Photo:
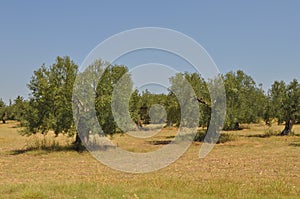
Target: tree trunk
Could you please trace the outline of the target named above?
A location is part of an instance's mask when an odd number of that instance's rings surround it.
[[[6,113],[3,113],[2,117],[2,121],[4,125],[6,122]]]
[[[235,122],[234,129],[235,130],[241,130],[239,122]]]
[[[73,144],[74,146],[76,151],[80,151],[82,147],[82,142],[79,136],[78,132],[76,132],[75,142],[74,140]]]
[[[281,133],[280,135],[282,136],[286,136],[286,135],[290,134],[293,127],[294,123],[292,120],[288,120],[287,122],[286,120],[285,127]]]
[[[82,145],[81,144],[81,140],[78,133],[76,133],[75,141],[74,144]]]
[[[139,119],[136,121],[136,123],[138,127],[138,129],[143,129],[142,121]]]

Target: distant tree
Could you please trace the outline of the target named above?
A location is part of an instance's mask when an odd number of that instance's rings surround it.
[[[129,105],[129,109],[130,115],[132,119],[138,127],[138,128],[142,128],[143,126],[141,118],[141,113],[142,107],[141,96],[136,88],[131,95]]]
[[[6,123],[6,106],[3,100],[2,99],[1,97],[0,100],[0,115],[2,122],[2,123]]]
[[[155,100],[154,94],[153,94],[148,90],[147,89],[141,93],[141,97],[140,101],[141,105],[139,112],[139,116],[140,118],[143,122],[143,124],[148,124],[150,123],[150,119],[149,112],[151,105],[155,102],[152,100]]]
[[[159,93],[161,94],[152,94],[151,97],[151,104],[148,105],[150,105],[148,108],[148,114],[150,118],[150,123],[155,124],[161,124],[167,122],[167,111],[166,113],[167,105],[167,95],[163,93]],[[158,106],[159,105],[161,106]],[[164,109],[161,109],[162,108]]]
[[[173,92],[169,92],[168,96],[167,94],[166,102],[167,120],[167,125],[170,126],[174,125],[179,126],[180,124],[180,116],[181,118],[180,110],[180,106],[178,101],[174,93]]]
[[[10,118],[14,120],[20,121],[22,126],[23,125],[24,125],[25,120],[24,119],[25,114],[27,109],[28,109],[28,102],[22,98],[24,97],[18,96],[16,98],[10,106]]]
[[[265,117],[266,120],[277,118],[279,124],[285,123],[285,128],[282,130],[281,135],[286,135],[290,134],[295,123],[299,122],[300,108],[300,85],[297,80],[294,80],[287,85],[282,81],[275,81],[269,91],[269,101],[270,99],[268,113]]]

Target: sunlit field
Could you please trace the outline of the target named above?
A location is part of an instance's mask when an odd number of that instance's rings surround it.
[[[272,135],[284,127],[275,125],[270,128],[262,124],[243,125],[244,130],[223,132],[231,135],[231,139],[216,145],[209,155],[203,159],[199,159],[199,152],[202,142],[194,142],[185,154],[174,163],[167,167],[154,172],[143,174],[133,174],[116,171],[102,164],[92,157],[88,151],[76,152],[70,148],[72,140],[60,135],[55,139],[52,135],[24,137],[18,134],[18,124],[9,120],[7,124],[0,124],[0,198],[143,198],[299,198],[300,194],[300,126],[294,126],[294,136],[276,136]],[[153,138],[141,139],[133,138],[127,135],[115,135],[111,140],[119,146],[129,151],[140,152],[153,151],[167,143],[176,132],[176,128],[166,128]],[[44,140],[46,147],[40,147],[41,140]]]

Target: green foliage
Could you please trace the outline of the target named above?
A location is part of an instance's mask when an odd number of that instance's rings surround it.
[[[89,129],[98,121],[105,135],[112,135],[123,130],[129,130],[133,127],[132,120],[137,124],[144,124],[165,122],[169,125],[193,125],[199,121],[198,126],[203,127],[208,127],[210,122],[214,122],[212,126],[220,126],[220,121],[211,121],[211,115],[217,118],[225,113],[221,106],[222,102],[220,83],[217,79],[205,80],[197,73],[179,73],[170,78],[171,87],[169,94],[154,94],[146,90],[141,93],[133,89],[133,84],[127,68],[121,65],[115,65],[99,60],[92,64],[83,72],[78,74],[79,84],[74,87],[79,93],[77,97],[72,98],[74,82],[77,74],[77,65],[72,62],[69,57],[57,57],[56,61],[49,69],[43,64],[34,74],[28,86],[31,92],[29,102],[18,96],[8,107],[0,99],[0,115],[2,120],[15,119],[20,121],[26,128],[23,134],[29,135],[36,132],[46,133],[50,130],[54,131],[56,135],[63,132],[74,136],[74,127],[80,120],[73,122],[73,114],[78,114],[83,112],[82,119],[86,124],[86,137],[90,132],[99,133],[96,129]],[[266,97],[261,85],[257,86],[254,80],[240,70],[236,72],[230,72],[222,76],[226,92],[226,119],[223,129],[228,130],[240,129],[240,123],[254,123],[263,118],[269,125],[273,119],[277,119],[279,123],[295,123],[300,122],[300,87],[296,79],[287,85],[283,82],[275,82]],[[158,106],[154,106],[152,122],[149,112],[154,104],[159,104],[165,108],[166,116],[160,111]],[[97,121],[93,120],[87,113],[92,108],[96,109]],[[95,107],[87,107],[82,111],[83,105],[91,104],[94,99]],[[194,102],[195,108],[186,108],[187,104]],[[192,116],[184,120],[182,114]],[[113,112],[120,114],[117,121]],[[113,101],[113,95],[117,95],[118,100]],[[72,101],[76,111],[72,112]],[[215,99],[210,99],[212,93]],[[121,128],[119,124],[125,124]],[[116,109],[112,111],[112,106]],[[195,113],[195,109],[200,111]],[[192,117],[197,114],[197,118]],[[193,92],[188,91],[192,88]]]
[[[180,116],[181,118],[180,110],[180,106],[178,101],[174,93],[170,92],[166,97],[166,104],[167,118],[167,122],[168,126],[172,126],[174,123],[177,126],[181,125],[180,124]]]
[[[285,107],[284,106],[285,101],[287,100],[286,97],[286,93],[287,89],[286,85],[283,81],[277,82],[279,81],[275,81],[269,91],[269,99],[270,101],[268,109],[268,116],[266,116],[266,119],[273,118],[277,118],[279,124],[283,122],[284,120],[284,114],[283,112]]]
[[[227,110],[226,119],[224,127],[225,130],[229,130],[238,129],[240,123],[254,123],[259,121],[259,119],[263,117],[264,109],[264,105],[266,101],[266,98],[262,89],[257,87],[255,81],[251,77],[247,75],[242,71],[237,71],[236,73],[230,72],[224,76],[224,80],[226,92]]]
[[[2,99],[1,97],[0,99],[0,121],[1,119],[3,123],[5,123],[7,115],[6,112],[7,112],[6,109],[7,109],[5,104],[3,100]]]
[[[165,94],[154,94],[149,91],[150,90],[146,90],[142,92],[140,96],[140,106],[138,106],[139,110],[139,116],[141,120],[142,120],[144,124],[157,123],[161,123],[161,121],[151,121],[150,114],[151,107],[154,112],[152,113],[156,112],[156,116],[154,114],[152,119],[157,118],[164,118],[163,115],[157,115],[158,114],[163,114],[163,112],[161,111],[156,111],[154,110],[159,106],[153,106],[155,105],[159,105],[163,106],[167,113],[169,111],[165,109],[168,109],[171,104],[170,100],[171,98]],[[167,121],[162,121],[165,122]]]
[[[86,129],[82,131],[86,133],[87,138],[89,133],[102,133],[105,135],[111,135],[122,131],[116,123],[123,124],[127,130],[131,123],[125,119],[128,110],[135,115],[135,118],[138,118],[137,110],[139,105],[139,96],[137,92],[132,90],[132,82],[128,74],[128,70],[125,66],[113,65],[110,64],[101,60],[97,60],[86,68],[83,72],[78,74],[76,84],[74,90],[76,91],[73,95],[73,108],[78,111],[73,112],[78,121],[74,121],[82,128]],[[93,114],[89,114],[89,110],[93,110],[94,108],[96,112],[95,118]],[[116,121],[113,111],[118,113],[118,117]],[[97,126],[98,122],[102,130],[93,128]],[[131,92],[134,98],[130,99]],[[131,99],[133,103],[129,103]],[[112,107],[116,109],[112,111]],[[80,122],[80,120],[85,122]]]
[[[95,99],[96,103],[99,98],[96,94],[98,83],[98,79],[103,72],[105,66],[109,63],[105,63],[99,60],[89,66],[82,72],[77,74],[76,83],[74,85],[73,96],[72,101],[73,99],[73,112],[75,120],[75,125],[82,125],[79,130],[83,130],[83,136],[87,136],[89,133],[89,131],[96,133],[96,129],[89,129],[95,125],[96,121],[89,113],[88,115],[89,110],[95,109],[95,107],[92,107],[94,103],[93,102]],[[79,146],[81,144],[81,140],[76,133],[76,139],[75,143]]]
[[[25,111],[24,120],[26,120],[26,129],[23,133],[28,135],[39,132],[46,133],[52,129],[57,136],[60,133],[73,133],[74,131],[73,127],[72,106],[72,91],[77,71],[77,65],[72,62],[69,57],[57,57],[56,62],[52,66],[48,68],[43,64],[39,70],[35,71],[28,86],[31,92],[28,108]]]
[[[171,107],[167,108],[172,113],[168,113],[168,117],[172,122],[177,124],[177,126],[181,125],[186,126],[192,126],[199,125],[199,121],[203,122],[203,118],[200,117],[200,111],[203,117],[204,109],[200,109],[199,105],[195,100],[201,93],[201,87],[203,86],[203,82],[199,75],[195,73],[191,74],[187,73],[183,74],[179,73],[169,79],[171,84],[169,97],[173,97]],[[170,114],[173,114],[170,118]]]
[[[130,115],[133,121],[136,123],[141,120],[141,113],[142,101],[141,96],[138,91],[137,88],[136,91],[135,89],[131,95],[129,103],[129,109]]]
[[[6,106],[3,100],[2,99],[1,97],[0,100],[0,108],[2,108]]]
[[[115,110],[119,114],[119,120],[120,124],[126,124],[130,123],[127,121],[122,121],[126,118],[125,116],[126,112],[129,108],[128,105],[129,99],[127,95],[128,93],[130,94],[132,90],[132,83],[130,78],[127,73],[128,69],[124,66],[116,66],[118,65],[113,66],[109,65],[105,70],[102,75],[98,84],[96,94],[96,110],[99,123],[104,133],[105,134],[112,135],[117,132],[122,132],[118,127],[113,114],[112,109],[112,96],[115,88],[119,90],[115,90],[118,99],[116,99],[115,103],[119,103],[115,107],[119,110]],[[122,83],[118,84],[118,81],[122,81]],[[131,108],[133,111],[134,109],[132,106]],[[122,113],[124,115],[122,118]]]
[[[275,81],[269,91],[269,96],[268,94],[269,101],[267,105],[266,113],[264,119],[267,121],[277,118],[279,124],[285,122],[285,128],[281,134],[284,135],[290,134],[294,124],[300,121],[299,115],[300,117],[300,85],[297,80],[294,80],[287,85],[282,81]]]
[[[211,102],[210,94],[208,88],[207,83],[198,73],[194,73],[190,74],[191,73],[185,73],[184,75],[185,79],[189,82],[192,87],[193,88],[197,98],[200,99],[201,99],[207,104],[199,103],[199,109],[200,111],[199,116],[200,114],[199,121],[199,126],[203,127],[207,127],[210,120],[211,113],[210,100]],[[195,99],[194,100],[196,103]]]
[[[26,123],[25,118],[26,110],[27,110],[29,105],[28,102],[29,101],[23,100],[25,99],[21,96],[17,96],[17,97],[14,101],[9,107],[9,119],[14,120],[20,121],[22,126],[23,125]]]
[[[277,118],[279,123],[285,122],[289,120],[294,120],[294,121],[298,120],[298,116],[300,115],[300,84],[296,81],[298,80],[294,80],[287,85],[282,81],[280,82],[275,81],[270,91],[270,96],[273,116]]]

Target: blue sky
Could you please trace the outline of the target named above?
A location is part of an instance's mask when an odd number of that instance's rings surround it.
[[[29,92],[26,85],[30,80],[34,70],[38,69],[42,64],[51,65],[57,56],[69,55],[78,65],[82,62],[86,55],[100,42],[112,35],[128,29],[150,26],[170,28],[181,32],[193,38],[205,48],[214,60],[222,73],[241,69],[253,77],[257,83],[263,83],[264,88],[268,88],[274,80],[282,80],[289,81],[295,78],[299,80],[300,74],[300,1],[185,1],[75,1],[35,1],[31,0],[23,1],[8,0],[0,2],[0,97],[6,101],[20,95],[27,97]]]

